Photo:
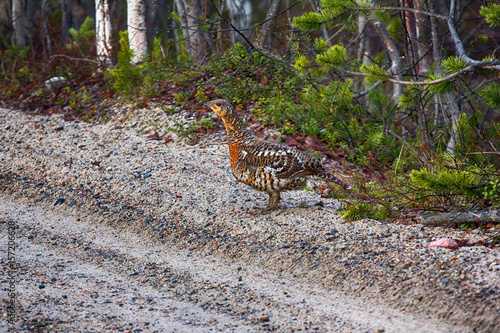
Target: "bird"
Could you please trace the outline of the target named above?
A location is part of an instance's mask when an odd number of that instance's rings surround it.
[[[205,109],[210,109],[222,119],[226,130],[229,149],[231,172],[238,181],[250,186],[257,190],[265,192],[270,196],[268,204],[266,208],[255,207],[267,211],[278,210],[281,197],[280,192],[301,189],[306,185],[308,179],[315,178],[328,183],[335,183],[350,192],[351,186],[329,173],[317,159],[305,152],[283,144],[269,142],[256,137],[245,127],[232,104],[225,99],[218,99],[207,102],[203,105]]]

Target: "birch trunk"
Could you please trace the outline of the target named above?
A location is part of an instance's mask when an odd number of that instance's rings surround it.
[[[29,43],[29,37],[28,33],[29,29],[29,21],[27,15],[27,6],[26,1],[20,0],[12,0],[12,28],[13,26],[12,45],[22,48],[26,47]]]
[[[205,55],[205,46],[199,19],[201,14],[200,8],[198,5],[198,1],[194,0],[185,0],[185,8],[187,28],[188,35],[184,37],[188,45],[187,49],[190,54],[195,62],[199,64],[203,62]]]
[[[134,54],[132,61],[133,64],[137,64],[145,60],[147,55],[147,39],[145,19],[145,0],[127,0],[127,23],[129,43],[130,47]]]
[[[266,37],[268,37],[267,42],[267,47],[265,48],[269,48],[271,44],[271,37],[269,34],[270,29],[273,19],[273,18],[276,14],[281,3],[281,0],[273,0],[273,1],[270,7],[266,16],[266,20],[263,24],[260,33],[260,39],[259,44],[260,42],[261,47],[264,47],[264,43],[266,42]]]
[[[187,56],[185,53],[185,48],[187,47],[188,41],[187,43],[189,32],[187,27],[185,7],[183,0],[174,0],[175,6],[180,22],[181,28],[180,30],[176,29],[174,31],[177,42],[176,45],[177,54],[180,55]],[[178,22],[174,20],[176,26]],[[182,31],[182,36],[180,35]]]
[[[72,0],[63,0],[61,5],[62,13],[62,34],[64,43],[67,43],[69,40],[69,30],[72,26],[73,19],[72,18],[71,12]]]
[[[402,60],[397,47],[394,41],[386,29],[383,23],[379,19],[373,18],[373,25],[376,29],[388,53],[389,57],[391,61],[391,71],[398,81],[403,81],[402,68]],[[394,104],[397,104],[403,92],[403,85],[394,83],[392,99]]]
[[[369,19],[365,16],[361,15],[358,18],[358,34],[359,44],[357,54],[357,59],[362,61],[362,64],[368,66],[371,62],[370,38],[366,31],[366,27]],[[359,78],[359,79],[355,81],[355,90],[358,91],[362,89],[362,88],[366,89],[370,88],[364,84],[363,78]],[[366,105],[371,111],[374,103],[368,98],[366,98]]]
[[[230,21],[233,27],[240,31],[232,31],[231,36],[233,45],[238,42],[243,44],[247,44],[245,40],[241,35],[242,34],[248,38],[249,34],[247,30],[245,30],[249,28],[249,18],[251,17],[252,11],[251,2],[247,0],[226,0],[227,5],[230,15]]]
[[[428,16],[419,13],[415,13],[415,17],[416,35],[418,43],[417,45],[418,47],[418,69],[419,77],[422,78],[426,77],[429,71],[432,62],[431,41],[430,43],[431,29],[430,20]],[[426,10],[425,5],[426,0],[414,0],[415,8],[421,11]],[[431,2],[434,0],[430,0]]]
[[[12,5],[10,1],[11,0],[0,0],[0,29],[6,29],[2,31],[9,31],[12,27],[11,19],[12,15]]]
[[[97,59],[103,67],[111,67],[111,24],[109,12],[108,0],[96,0],[95,4],[96,6],[95,23],[96,29],[96,45]]]
[[[42,17],[42,27],[45,39],[45,43],[46,47],[44,51],[44,53],[46,52],[45,56],[52,56],[52,43],[50,35],[48,28],[47,21],[48,19],[46,13],[47,4],[47,0],[43,0],[42,5],[41,13]]]

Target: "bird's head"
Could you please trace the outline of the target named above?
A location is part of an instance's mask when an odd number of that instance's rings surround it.
[[[204,104],[204,107],[211,110],[216,113],[219,117],[223,118],[223,119],[235,113],[235,111],[231,103],[226,100],[221,99],[217,99],[217,100],[210,101]]]

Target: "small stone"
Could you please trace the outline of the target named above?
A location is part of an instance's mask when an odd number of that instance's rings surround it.
[[[45,288],[45,284],[43,283],[42,282],[39,286],[39,289],[44,289]]]
[[[53,77],[50,79],[45,81],[44,84],[46,90],[51,91],[57,88],[61,87],[67,82],[66,78],[62,77],[63,76],[59,76],[57,77]]]
[[[64,294],[65,295],[62,295],[63,300],[64,299],[67,299],[68,297],[68,296]]]
[[[260,318],[260,322],[269,322],[270,320],[270,318],[266,316]]]
[[[65,202],[65,198],[59,198],[55,201],[54,206],[55,206],[59,204],[61,204]]]
[[[55,127],[54,128],[55,131],[60,131],[64,130],[64,126],[63,125],[60,125]]]

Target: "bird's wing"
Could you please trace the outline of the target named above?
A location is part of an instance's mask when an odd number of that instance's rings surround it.
[[[261,169],[265,172],[270,174],[279,179],[299,177],[315,174],[319,171],[324,170],[321,164],[315,159],[308,154],[291,147],[279,144],[269,143],[262,140],[256,140],[256,141],[241,148],[236,168],[243,170],[244,168],[251,169]]]

